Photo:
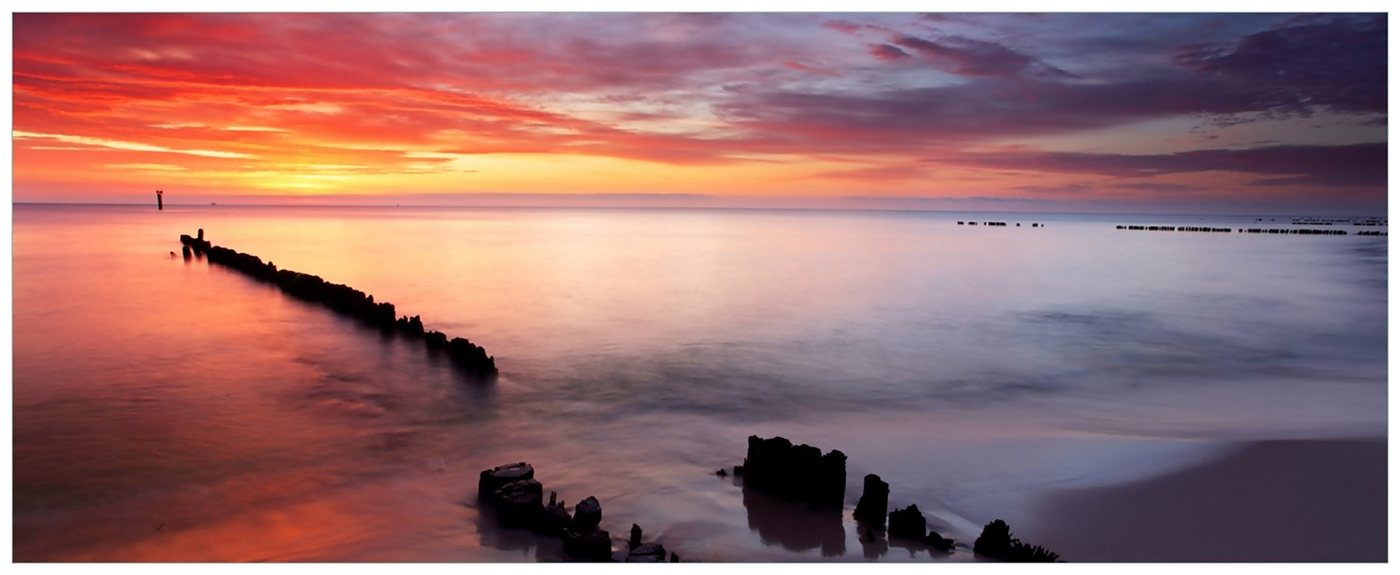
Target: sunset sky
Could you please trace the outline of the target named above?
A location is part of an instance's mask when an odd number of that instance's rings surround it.
[[[1268,210],[1372,213],[1386,209],[1386,24],[1384,15],[1094,14],[845,14],[16,14],[14,18],[13,184],[15,201],[149,202],[160,187],[170,202],[319,200],[446,202],[477,199],[546,203],[568,198],[784,204],[1041,209],[1125,209],[1242,212]]]

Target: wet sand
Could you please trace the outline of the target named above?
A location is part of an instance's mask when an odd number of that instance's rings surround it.
[[[1110,561],[1383,562],[1387,560],[1387,444],[1385,439],[1356,440],[1281,440],[1242,444],[1219,460],[1146,480],[1112,486],[1061,491],[1050,496],[1036,511],[1044,519],[1039,529],[1015,533],[1022,539],[1057,550],[1066,561]]]

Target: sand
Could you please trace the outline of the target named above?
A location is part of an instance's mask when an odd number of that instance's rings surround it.
[[[1220,460],[1146,480],[1106,487],[1073,489],[1054,493],[1035,511],[1044,518],[1041,529],[1015,533],[1025,541],[1054,549],[1066,561],[1201,562],[1309,562],[1322,561],[1383,562],[1387,560],[1387,445],[1384,439],[1356,440],[1286,440],[1242,444]]]

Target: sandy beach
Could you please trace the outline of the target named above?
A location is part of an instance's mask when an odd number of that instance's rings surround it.
[[[1386,471],[1387,442],[1383,439],[1348,440],[1276,440],[1242,444],[1218,460],[1146,480],[1106,487],[1066,490],[1054,494],[1036,510],[1046,518],[1041,529],[1018,532],[1019,537],[1058,551],[1065,560],[1077,562],[1108,561],[1383,562],[1387,560]]]

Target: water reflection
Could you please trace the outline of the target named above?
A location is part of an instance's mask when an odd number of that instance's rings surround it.
[[[783,501],[748,487],[742,489],[743,504],[746,509],[749,529],[758,533],[762,542],[770,546],[780,546],[785,549],[799,552],[820,548],[822,557],[837,557],[845,554],[846,535],[841,513],[834,510],[813,510],[808,505]]]
[[[503,551],[519,553],[521,559],[530,559],[540,562],[559,562],[568,559],[563,551],[562,540],[556,537],[548,537],[537,534],[526,528],[501,527],[495,509],[488,505],[483,505],[475,500],[467,506],[476,510],[476,530],[478,537],[478,545]]]
[[[859,539],[862,545],[863,555],[868,559],[874,560],[878,559],[887,553],[889,549],[889,544],[885,537],[883,530],[876,529],[872,527],[864,526],[859,526],[858,528],[860,535]]]

